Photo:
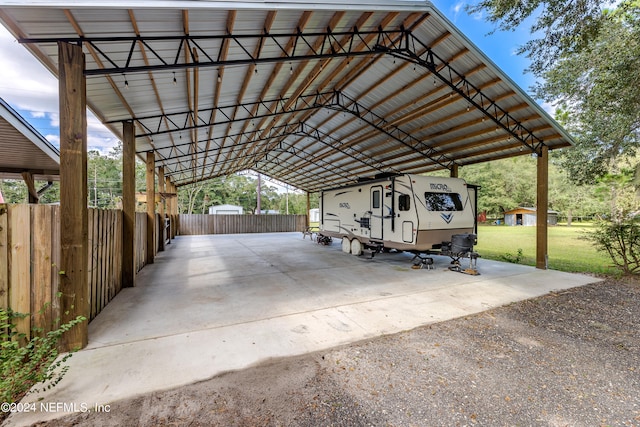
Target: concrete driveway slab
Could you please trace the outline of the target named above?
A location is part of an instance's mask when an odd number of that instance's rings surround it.
[[[156,259],[155,263],[144,268],[138,275],[136,288],[123,289],[89,326],[89,346],[69,359],[69,371],[61,383],[46,393],[28,396],[24,401],[67,403],[69,408],[93,407],[148,392],[176,387],[207,379],[226,371],[241,369],[272,358],[304,354],[475,313],[494,307],[597,281],[592,277],[479,259],[478,266],[481,276],[472,276],[450,271],[448,257],[435,257],[434,270],[411,269],[411,255],[402,253],[377,254],[373,259],[342,254],[339,241],[325,247],[302,238],[301,233],[179,236]],[[7,425],[23,425],[64,415],[67,411],[47,412],[12,414]]]

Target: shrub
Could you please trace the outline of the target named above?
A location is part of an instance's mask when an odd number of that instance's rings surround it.
[[[501,259],[507,262],[518,264],[522,260],[523,256],[523,249],[519,248],[517,250],[517,255],[515,255],[515,256],[510,253],[506,253],[500,256]]]
[[[608,221],[604,220],[599,222],[594,230],[586,235],[586,239],[594,243],[597,249],[607,252],[613,262],[615,267],[619,269],[625,274],[638,274],[640,271],[640,220],[635,217],[626,217],[619,220]]]
[[[87,320],[84,316],[79,316],[49,332],[45,333],[39,328],[33,328],[32,338],[27,342],[25,333],[19,333],[16,329],[15,319],[25,318],[29,315],[14,312],[10,309],[0,308],[0,402],[12,403],[21,399],[34,385],[42,383],[42,388],[34,388],[34,391],[42,391],[55,386],[60,381],[67,371],[69,366],[62,366],[71,356],[71,352],[56,360],[58,356],[58,342],[61,336],[75,325]]]

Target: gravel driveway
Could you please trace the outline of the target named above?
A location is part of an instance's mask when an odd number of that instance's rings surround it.
[[[411,331],[374,339],[324,352],[295,358],[271,361],[249,369],[224,374],[203,382],[164,392],[157,392],[112,404],[109,413],[84,413],[41,425],[62,426],[281,426],[640,426],[640,282],[636,280],[607,280],[601,282],[490,310],[476,315],[418,328]]]

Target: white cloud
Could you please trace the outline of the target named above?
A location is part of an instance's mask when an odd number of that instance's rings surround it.
[[[453,11],[454,19],[453,18],[454,22],[455,22],[458,16],[461,12],[464,12],[464,7],[466,2],[462,1],[459,1],[452,6],[451,9]]]
[[[49,118],[49,122],[52,127],[59,128],[59,116],[58,112],[53,112],[55,113],[50,113],[48,114]]]
[[[27,51],[25,47],[20,45],[7,30],[0,26],[0,61],[3,65],[0,69],[0,95],[14,107],[21,109],[35,112],[39,114],[46,112],[58,112],[58,88],[56,78]]]
[[[59,136],[55,132],[59,127],[58,79],[36,59],[24,46],[20,45],[8,31],[0,25],[0,81],[0,96],[14,108],[29,112],[29,117],[35,119],[48,119],[40,122],[47,126],[39,130],[49,142],[59,147]],[[87,118],[88,146],[92,149],[96,149],[106,154],[115,146],[118,140],[94,115],[88,112]]]
[[[472,18],[477,21],[485,21],[485,19],[483,11],[478,11],[472,14],[471,13]]]
[[[45,139],[55,146],[58,147],[59,147],[60,141],[59,135],[50,134],[46,134],[48,135],[45,135]]]
[[[458,1],[450,7],[451,14],[451,20],[455,23],[460,14],[467,14],[466,7],[469,3],[468,1]],[[484,21],[484,15],[482,10],[471,15],[472,19],[479,21]]]
[[[555,113],[557,108],[557,104],[550,102],[544,102],[540,104],[541,106],[552,118],[555,117]]]

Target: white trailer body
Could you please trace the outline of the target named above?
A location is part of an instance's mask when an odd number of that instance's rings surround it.
[[[375,247],[417,252],[438,249],[443,242],[451,242],[453,235],[474,233],[476,226],[476,186],[467,185],[464,179],[404,174],[390,177],[366,181],[345,187],[323,191],[320,197],[320,234],[334,238],[342,239],[343,251],[360,255],[363,247]]]

